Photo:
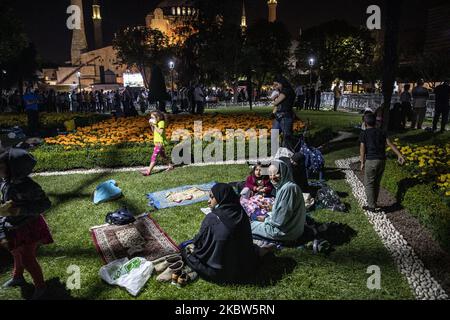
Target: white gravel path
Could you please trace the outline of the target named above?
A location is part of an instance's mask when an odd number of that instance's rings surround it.
[[[398,267],[400,272],[405,276],[417,299],[422,300],[448,300],[449,297],[438,282],[432,276],[429,270],[426,269],[423,263],[415,253],[414,250],[392,224],[383,212],[379,213],[375,213],[363,211],[379,236],[384,245],[391,254]],[[363,184],[350,168],[350,164],[359,160],[356,158],[345,159],[336,161],[336,165],[345,171],[347,181],[351,187],[353,194],[361,206],[367,206],[367,201]]]
[[[62,176],[82,174],[83,175],[97,174],[108,173],[133,172],[137,171],[141,171],[149,167],[128,167],[126,168],[102,168],[92,169],[82,170],[84,169],[76,170],[61,171],[49,172],[35,173],[30,176]],[[267,163],[271,161],[271,158],[259,158],[261,159],[239,160],[235,161],[209,162],[186,165],[182,168],[189,167],[200,167],[216,165],[216,166],[223,165],[240,165],[247,164],[247,162],[253,163],[257,161]],[[157,166],[153,169],[156,171],[160,170],[164,170],[168,168],[167,166]]]

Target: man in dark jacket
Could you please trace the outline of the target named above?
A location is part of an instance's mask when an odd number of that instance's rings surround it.
[[[443,132],[445,131],[445,128],[448,122],[450,105],[449,103],[450,97],[450,89],[449,80],[446,80],[440,85],[435,89],[435,113],[433,121],[433,131],[437,131],[437,124],[441,116],[442,118],[441,123],[441,127],[440,131]]]

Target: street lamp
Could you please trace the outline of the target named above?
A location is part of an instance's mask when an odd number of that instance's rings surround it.
[[[79,70],[77,73],[78,82],[79,86],[79,91],[81,95],[81,73]]]
[[[310,88],[312,85],[312,69],[315,63],[315,59],[314,58],[310,58],[309,60],[310,72]]]
[[[174,61],[169,61],[169,68],[171,72],[171,102],[173,108],[174,100],[174,71],[175,65]]]

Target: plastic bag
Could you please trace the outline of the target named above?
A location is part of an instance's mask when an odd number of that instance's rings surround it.
[[[154,269],[154,267],[152,263],[143,258],[137,257],[130,260],[127,258],[116,260],[102,267],[99,272],[100,277],[109,284],[113,285],[117,285],[126,289],[132,296],[137,296],[149,279]]]

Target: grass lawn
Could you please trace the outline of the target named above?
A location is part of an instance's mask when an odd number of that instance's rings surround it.
[[[330,256],[314,256],[310,252],[297,249],[287,249],[276,254],[276,259],[264,265],[263,272],[273,279],[272,283],[259,286],[228,286],[222,287],[200,280],[181,290],[169,284],[159,284],[152,276],[138,299],[413,299],[412,294],[405,279],[397,270],[392,260],[351,195],[344,199],[351,205],[351,212],[347,214],[318,211],[313,215],[317,220],[343,222],[357,230],[358,234],[349,244],[340,247]],[[81,289],[71,292],[72,297],[86,299],[133,299],[124,290],[104,284],[98,276],[98,271],[102,264],[90,237],[89,227],[104,223],[105,213],[126,205],[136,213],[141,213],[147,210],[145,193],[151,192],[184,184],[208,182],[212,180],[221,181],[233,181],[241,179],[246,176],[248,169],[244,166],[216,166],[201,168],[182,168],[173,172],[160,174],[149,178],[145,178],[136,173],[126,173],[102,175],[79,175],[67,177],[36,177],[51,198],[54,207],[46,215],[55,239],[55,244],[40,249],[39,256],[47,279],[59,278],[64,284],[69,275],[65,272],[69,266],[75,264],[81,268]],[[196,233],[203,218],[199,209],[204,204],[162,210],[154,214],[157,221],[170,236],[177,242],[192,238]],[[126,196],[121,201],[95,206],[90,200],[90,195],[96,184],[107,179],[117,179]],[[382,290],[370,290],[365,286],[369,275],[365,272],[370,265],[378,265],[382,272]],[[337,191],[352,194],[340,172],[328,172],[330,183]],[[17,299],[22,296],[19,290],[2,290],[0,292],[0,299]],[[8,279],[9,274],[3,273],[0,278],[2,282]]]
[[[181,290],[168,284],[157,283],[153,275],[137,299],[414,299],[413,295],[405,279],[398,271],[391,258],[351,194],[351,188],[346,184],[344,174],[335,169],[335,160],[355,155],[358,149],[350,145],[326,155],[328,169],[325,175],[334,190],[344,193],[344,201],[350,205],[350,212],[346,214],[322,210],[314,212],[313,217],[320,221],[333,221],[347,224],[359,233],[349,244],[339,247],[330,256],[316,255],[302,249],[287,249],[276,253],[276,257],[265,261],[261,271],[269,280],[265,284],[246,286],[220,286],[200,280]],[[249,172],[246,165],[187,167],[145,178],[137,173],[125,173],[39,177],[35,178],[51,198],[53,206],[46,216],[53,233],[55,244],[41,248],[39,252],[40,261],[47,279],[57,279],[64,284],[69,276],[66,269],[73,264],[79,266],[81,271],[81,289],[68,292],[72,297],[84,299],[134,299],[123,289],[104,284],[98,275],[102,262],[94,247],[89,231],[90,227],[103,224],[107,212],[126,206],[136,214],[148,211],[146,193],[184,185],[214,181],[225,182],[243,180]],[[190,206],[173,208],[158,211],[152,215],[161,226],[177,243],[192,238],[198,230],[204,216],[199,209],[207,204],[202,203]],[[310,119],[314,127],[331,126],[336,130],[349,129],[360,120],[360,115],[343,113],[301,111],[299,115],[303,119]],[[90,200],[91,194],[97,184],[108,179],[115,179],[124,192],[124,198],[115,202],[95,206]],[[369,276],[366,272],[370,265],[380,266],[382,274],[380,290],[369,290],[366,285]],[[18,299],[22,297],[20,290],[0,290],[0,299]],[[0,276],[1,283],[9,278],[9,270],[5,270]],[[257,108],[255,112],[268,113],[269,108]],[[235,108],[219,112],[236,112]]]

